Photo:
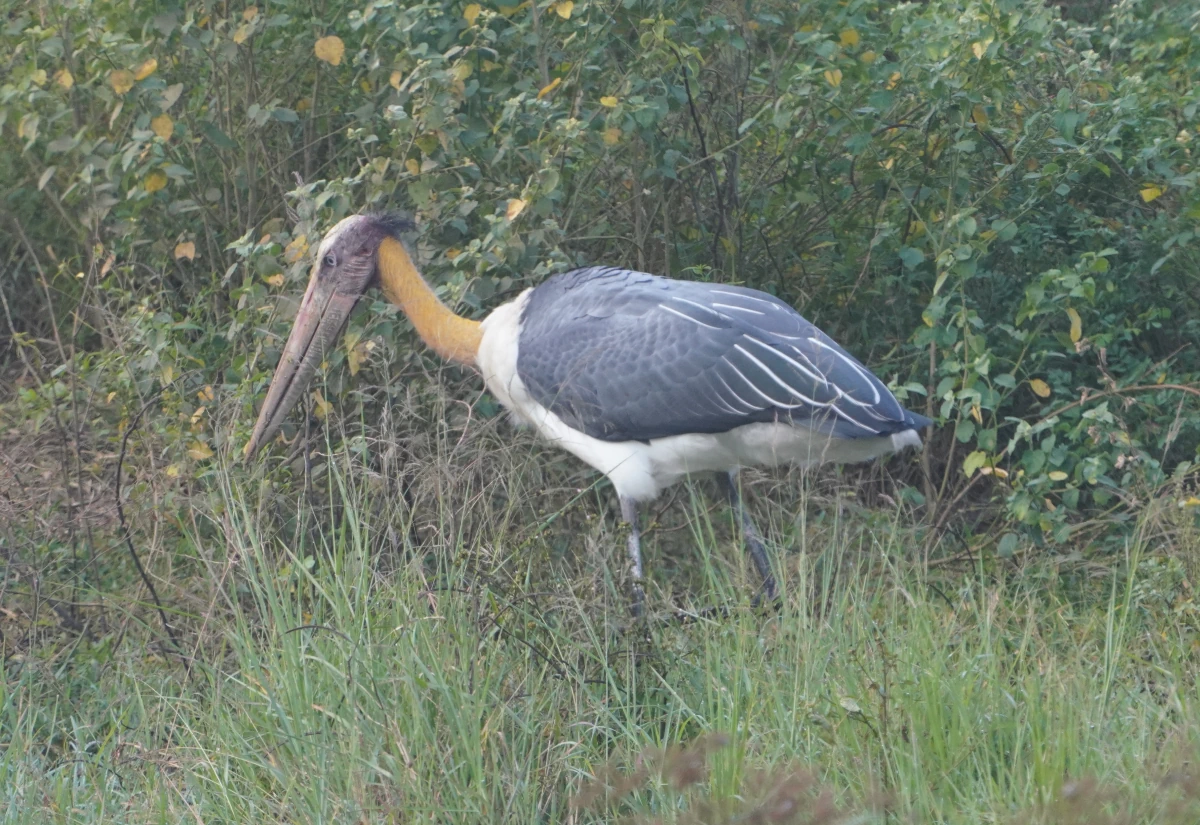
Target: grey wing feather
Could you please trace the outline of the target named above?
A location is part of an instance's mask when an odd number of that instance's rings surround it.
[[[675,281],[628,270],[593,268],[558,275],[535,289],[523,313],[517,371],[533,398],[574,428],[606,441],[646,440],[678,434],[723,432],[748,423],[778,421],[815,429],[837,438],[873,437],[925,426],[929,421],[904,409],[877,377],[788,305],[765,293],[738,287]]]

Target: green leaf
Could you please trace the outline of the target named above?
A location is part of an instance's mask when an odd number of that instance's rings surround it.
[[[1004,242],[1010,241],[1017,235],[1018,227],[1014,221],[1007,219],[999,219],[992,222],[991,227],[992,231],[996,232],[998,240]]]
[[[200,121],[200,129],[202,133],[207,138],[218,148],[227,150],[236,149],[237,145],[234,141],[227,136],[223,131],[210,121]]]
[[[978,470],[987,464],[988,456],[986,452],[979,450],[971,453],[964,459],[962,466],[964,474],[969,478]]]
[[[922,250],[913,247],[905,246],[900,249],[898,254],[905,268],[910,270],[915,268],[925,260],[925,256]]]

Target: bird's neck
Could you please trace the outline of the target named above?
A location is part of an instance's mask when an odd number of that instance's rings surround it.
[[[441,301],[421,275],[408,252],[399,241],[389,237],[383,240],[378,252],[378,263],[382,289],[387,298],[400,307],[410,320],[421,339],[442,358],[469,365],[475,364],[482,337],[481,323],[458,316]]]

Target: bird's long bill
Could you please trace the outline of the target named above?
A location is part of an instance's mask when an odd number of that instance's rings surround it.
[[[343,328],[358,299],[359,295],[339,293],[333,283],[320,283],[314,271],[274,375],[250,440],[244,448],[245,456],[250,457],[273,437],[294,405],[299,400],[326,352]]]

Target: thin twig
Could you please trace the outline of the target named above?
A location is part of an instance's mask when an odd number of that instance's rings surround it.
[[[1162,384],[1138,385],[1101,391],[1091,394],[1089,390],[1085,388],[1082,397],[1078,400],[1065,405],[1057,409],[1040,419],[1038,423],[1044,422],[1072,409],[1098,399],[1115,395],[1119,396],[1129,393],[1163,390],[1170,390],[1183,392],[1200,398],[1200,389],[1188,385],[1169,383]]]
[[[161,394],[161,391],[147,401],[135,415],[123,433],[116,467],[115,488],[116,509],[124,540],[130,556],[140,576],[150,593],[164,628],[175,650],[183,657],[183,649],[175,631],[169,621],[164,608],[154,585],[141,561],[131,538],[131,532],[124,512],[121,493],[123,465],[129,438],[145,413]],[[191,671],[190,661],[185,661],[185,670],[189,675]]]

